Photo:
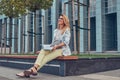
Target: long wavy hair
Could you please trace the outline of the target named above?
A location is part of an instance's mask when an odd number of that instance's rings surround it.
[[[59,15],[63,17],[64,24],[64,28],[65,27],[70,29],[70,25],[68,17],[64,14]],[[58,25],[58,30],[59,28],[59,23]]]

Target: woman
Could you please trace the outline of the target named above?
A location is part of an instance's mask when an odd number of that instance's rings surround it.
[[[44,50],[42,49],[39,54],[34,64],[34,66],[27,70],[26,70],[23,72],[16,74],[17,76],[22,77],[30,77],[30,75],[37,75],[37,71],[45,65],[43,64],[45,64],[50,61],[58,57],[59,56],[66,56],[71,55],[71,52],[69,47],[70,35],[71,37],[70,33],[70,29],[69,20],[63,13],[62,16],[61,14],[58,20],[58,26],[56,30],[55,28],[53,40],[51,44],[52,48],[53,46],[52,51],[46,50]]]

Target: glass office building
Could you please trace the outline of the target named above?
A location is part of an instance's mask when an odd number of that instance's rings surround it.
[[[100,53],[103,52],[120,52],[120,35],[119,37],[120,31],[120,0],[90,0],[90,45],[90,52]],[[57,27],[57,22],[58,18],[61,13],[64,13],[64,9],[66,14],[69,18],[70,19],[72,38],[73,39],[73,35],[72,16],[72,3],[66,4],[66,8],[64,8],[64,2],[65,3],[72,0],[54,0],[53,3],[52,7],[47,10],[41,10],[36,11],[37,15],[36,22],[37,27],[36,30],[36,46],[37,50],[41,49],[41,45],[44,44],[50,44],[52,40],[53,34],[54,29]],[[34,21],[33,17],[34,17],[33,13],[29,13],[31,14],[28,14],[19,18],[13,19],[12,36],[12,53],[21,53],[25,52],[25,53],[34,51]],[[80,6],[80,13],[79,11],[80,17],[80,25],[75,24],[77,25],[75,26],[80,26],[80,28],[77,28],[76,33],[80,35],[77,35],[77,49],[79,49],[81,53],[84,53],[88,51],[88,31],[81,28],[88,28],[88,17],[87,13],[88,13],[87,7],[83,6]],[[4,16],[0,16],[0,40],[1,46],[7,45],[8,47],[10,38],[9,36],[10,28],[8,24],[9,24],[9,20],[8,18]],[[78,22],[78,13],[76,4],[75,6],[75,20],[77,24]],[[88,0],[79,0],[81,3],[88,4]],[[72,39],[71,42],[70,41],[71,50],[73,50],[73,45],[74,43]]]

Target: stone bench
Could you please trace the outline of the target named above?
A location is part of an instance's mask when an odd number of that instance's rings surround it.
[[[29,55],[1,55],[0,58],[0,65],[9,67],[23,69],[27,69],[31,67],[34,63],[37,57],[38,56],[32,55],[33,56]],[[76,56],[60,56],[55,59],[51,61],[46,64],[45,65],[43,68],[41,68],[40,72],[51,74],[62,76],[66,76],[65,69],[66,71],[65,61],[73,61],[78,59],[78,57]]]

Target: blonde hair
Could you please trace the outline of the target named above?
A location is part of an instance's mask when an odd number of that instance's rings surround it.
[[[64,24],[64,28],[65,27],[70,29],[70,25],[68,17],[64,14],[59,15],[63,17]],[[59,30],[59,26],[58,24],[58,28]]]

